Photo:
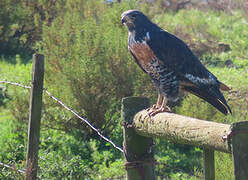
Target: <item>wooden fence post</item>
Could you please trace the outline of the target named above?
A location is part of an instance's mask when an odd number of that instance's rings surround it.
[[[248,176],[248,121],[240,121],[242,122],[237,122],[232,124],[231,128],[231,132],[229,135],[232,145],[232,150],[234,165],[234,172],[235,180],[247,180]]]
[[[203,161],[204,167],[204,180],[214,180],[215,178],[215,167],[214,154],[214,150],[212,150],[208,148],[203,148],[203,159],[204,163]]]
[[[44,56],[40,54],[35,54],[33,55],[32,76],[32,84],[30,98],[29,116],[28,135],[27,159],[26,164],[27,164],[26,177],[27,180],[32,180],[36,179],[37,174],[38,162],[38,151],[39,147],[40,129],[41,112],[42,104],[43,81],[44,75]]]
[[[124,154],[126,161],[125,166],[127,173],[127,180],[155,180],[154,163],[154,141],[150,138],[144,137],[136,134],[132,126],[133,120],[134,115],[141,110],[149,107],[149,101],[147,98],[139,97],[128,97],[122,99],[122,110],[121,114],[124,125],[124,137],[123,148]]]

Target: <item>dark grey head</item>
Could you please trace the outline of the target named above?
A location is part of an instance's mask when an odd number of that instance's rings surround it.
[[[124,12],[123,12],[121,16],[122,25],[123,24],[125,24],[128,29],[130,32],[142,26],[150,25],[151,21],[141,12],[137,10],[129,10]]]

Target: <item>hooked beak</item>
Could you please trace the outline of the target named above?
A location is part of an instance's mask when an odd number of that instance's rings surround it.
[[[126,16],[122,17],[121,22],[122,24],[126,23],[126,21],[125,17]]]

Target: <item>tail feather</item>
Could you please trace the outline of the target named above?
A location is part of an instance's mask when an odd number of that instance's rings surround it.
[[[183,89],[201,98],[209,103],[219,110],[221,112],[226,115],[227,115],[229,111],[232,115],[232,112],[230,108],[227,103],[222,94],[218,89],[213,92],[208,92],[205,90],[201,89],[197,87],[187,86],[186,85]]]
[[[220,84],[220,89],[224,91],[228,91],[232,89],[233,88],[229,87],[223,83],[221,81]]]

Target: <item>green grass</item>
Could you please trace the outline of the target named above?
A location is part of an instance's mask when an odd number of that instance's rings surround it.
[[[10,109],[16,107],[11,107],[9,104],[16,101],[16,96],[22,96],[29,99],[29,90],[14,86],[0,83],[0,96],[3,90],[4,92],[0,99],[0,146],[2,147],[0,151],[0,161],[9,165],[14,163],[17,169],[23,169],[25,166],[25,153],[26,149],[27,133],[26,129],[23,129],[23,125],[27,125],[27,119],[23,122],[18,122],[13,114],[11,113]],[[22,64],[19,56],[8,59],[0,58],[0,81],[4,80],[13,82],[17,82],[26,85],[30,85],[31,75],[31,64]],[[23,178],[19,173],[9,171],[9,169],[2,169],[2,173],[0,174],[0,178],[6,179],[11,178],[18,178],[22,179]],[[17,108],[15,111],[19,113]]]
[[[215,170],[216,179],[219,180],[225,179],[226,180],[233,180],[234,178],[234,174],[233,163],[231,154],[228,154],[220,152],[215,152]]]
[[[220,81],[226,83],[226,84],[231,86],[233,91],[241,89],[248,89],[248,65],[247,68],[228,68],[224,67],[224,68],[215,67],[211,67],[209,68],[211,72],[217,76]]]
[[[7,81],[20,83],[26,85],[30,85],[31,77],[31,72],[32,66],[31,68],[31,63],[26,64],[26,65],[21,63],[21,59],[17,54],[16,58],[7,59],[1,58],[0,59],[0,81]],[[9,85],[5,83],[0,83],[0,92],[1,94],[1,89],[3,89],[5,96],[7,96],[4,100],[4,105],[0,106],[0,123],[3,123],[3,124],[0,125],[0,128],[5,127],[5,123],[7,122],[11,122],[11,118],[12,120],[13,118],[7,108],[8,107],[7,105],[8,103],[16,92],[16,90],[20,90],[25,92],[25,94],[28,93],[28,90],[22,89],[22,88],[11,85]],[[1,132],[0,136],[4,134],[2,133]]]
[[[32,68],[31,63],[25,64],[21,63],[22,59],[21,61],[20,56],[17,55],[16,58],[11,58],[11,60],[6,60],[2,57],[1,59],[0,57],[0,80],[6,80],[15,82],[19,82],[25,84],[30,83],[31,78]],[[14,61],[16,62],[14,63],[10,63]]]
[[[0,143],[5,142],[2,140],[4,140],[6,135],[9,134],[10,134],[11,130],[11,126],[9,122],[11,121],[11,117],[8,111],[4,109],[3,111],[3,108],[0,112],[0,133],[1,131],[0,138]],[[1,146],[3,145],[2,143]]]

